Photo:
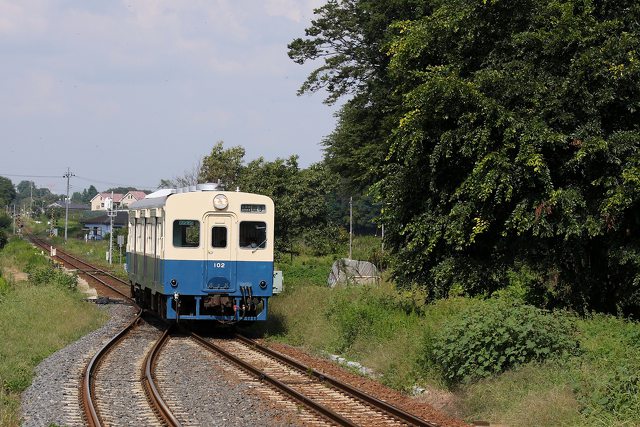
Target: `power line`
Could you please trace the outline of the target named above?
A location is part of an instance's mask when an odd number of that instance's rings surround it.
[[[58,175],[53,176],[37,175],[26,175],[10,174],[0,173],[0,176],[13,177],[35,178],[62,178]]]
[[[111,182],[98,180],[90,178],[80,176],[76,176],[76,178],[89,182],[104,184],[108,185],[112,185],[120,187],[132,187],[146,189],[153,189],[157,188],[157,185],[150,186],[142,185],[135,185],[120,183]]]
[[[81,180],[94,183],[123,187],[134,187],[140,189],[155,189],[159,187],[156,185],[134,185],[128,184],[103,181],[97,179],[79,176],[73,175],[75,177]],[[53,175],[38,175],[12,174],[0,173],[0,176],[10,177],[33,178],[66,178],[65,176]]]

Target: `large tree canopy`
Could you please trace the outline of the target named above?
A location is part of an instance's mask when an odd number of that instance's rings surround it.
[[[380,178],[380,163],[384,160],[388,144],[387,137],[393,127],[394,119],[393,113],[399,104],[387,72],[389,58],[384,49],[392,34],[389,28],[394,21],[419,17],[425,14],[429,5],[422,0],[390,0],[386,1],[370,0],[331,0],[315,11],[318,17],[313,21],[304,38],[296,38],[289,46],[289,56],[298,63],[322,61],[321,65],[311,73],[300,89],[300,93],[323,90],[328,94],[326,103],[335,103],[341,96],[354,95],[338,112],[338,127],[322,142],[326,149],[325,161],[330,169],[343,175],[347,194],[361,191]]]
[[[640,306],[640,265],[638,195],[640,180],[640,5],[632,1],[527,0],[516,2],[500,0],[427,0],[403,4],[421,3],[424,14],[405,18],[378,30],[390,61],[377,72],[392,104],[374,113],[393,122],[384,144],[362,140],[345,147],[344,156],[334,144],[327,153],[343,159],[377,148],[385,150],[370,166],[379,168],[374,190],[383,206],[382,219],[387,227],[387,236],[396,256],[395,274],[402,284],[418,283],[428,287],[433,298],[447,295],[453,287],[471,294],[490,293],[509,284],[525,286],[532,301],[612,310],[637,311]],[[363,113],[374,104],[349,102],[352,129],[365,124],[370,116]],[[367,1],[330,2],[336,5],[369,5]],[[338,31],[333,37],[352,36]]]
[[[4,207],[9,205],[13,202],[16,197],[16,191],[14,186],[11,180],[7,178],[0,176],[0,207]]]

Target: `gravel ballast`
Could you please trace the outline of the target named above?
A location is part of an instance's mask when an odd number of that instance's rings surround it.
[[[234,381],[214,366],[205,356],[206,351],[194,345],[184,345],[182,349],[174,343],[165,349],[162,364],[166,373],[161,375],[171,386],[171,405],[187,420],[186,425],[216,425],[235,426],[258,425],[297,425],[295,410],[278,408],[271,399],[266,399],[252,392],[251,387],[239,381]],[[110,304],[103,307],[110,313],[110,320],[101,328],[88,334],[79,340],[53,354],[38,365],[32,384],[22,395],[21,413],[23,426],[47,426],[51,425],[84,426],[79,399],[79,381],[86,364],[100,348],[130,322],[135,314],[134,307],[121,304]],[[190,379],[189,372],[196,374]],[[120,394],[114,389],[114,395]]]

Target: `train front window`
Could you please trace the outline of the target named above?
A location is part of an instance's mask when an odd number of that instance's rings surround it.
[[[240,224],[240,230],[239,243],[241,248],[254,249],[264,249],[266,246],[266,222],[248,221],[242,221]]]
[[[175,220],[173,223],[173,245],[176,247],[198,247],[200,239],[200,222],[196,220]]]
[[[223,248],[227,247],[227,227],[215,226],[212,229],[212,237],[211,244],[213,248]]]

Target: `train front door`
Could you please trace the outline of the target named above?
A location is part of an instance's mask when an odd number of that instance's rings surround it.
[[[205,280],[203,281],[204,291],[209,293],[230,292],[235,292],[236,288],[236,252],[234,243],[232,237],[234,234],[234,222],[233,217],[229,215],[212,214],[207,216],[205,222],[206,226],[204,239],[206,243]]]

